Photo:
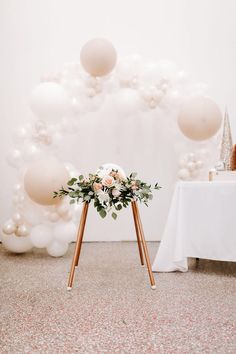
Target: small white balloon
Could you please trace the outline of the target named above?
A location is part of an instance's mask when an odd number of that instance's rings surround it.
[[[15,212],[12,217],[13,221],[17,224],[19,224],[23,221],[23,217],[21,213],[17,212]]]
[[[10,219],[8,220],[4,223],[2,230],[3,232],[4,233],[8,235],[15,233],[16,229],[16,225],[14,221],[12,219]]]
[[[190,153],[186,156],[188,156],[189,161],[194,161],[192,162],[196,161],[196,154],[194,153]]]
[[[72,219],[72,215],[73,216],[71,211],[69,211],[61,217],[64,219],[62,220],[66,221],[70,221]]]
[[[30,204],[25,207],[27,208],[24,208],[24,218],[27,222],[28,223],[33,226],[37,225],[43,222],[44,221],[44,217],[42,209],[43,208],[36,205],[35,205],[31,202],[28,203]]]
[[[76,236],[77,228],[73,222],[65,222],[63,223],[58,223],[53,229],[53,238],[58,241],[63,243],[65,242],[69,243],[74,241],[76,240]]]
[[[27,143],[26,143],[23,150],[23,155],[24,161],[29,162],[37,161],[38,159],[42,158],[43,154],[41,149],[40,148],[37,144]]]
[[[188,170],[189,169],[184,168],[182,169],[180,169],[178,173],[178,178],[182,180],[188,180],[190,178],[190,174]]]
[[[48,121],[57,120],[61,119],[68,111],[69,103],[69,97],[67,93],[63,87],[57,83],[53,82],[42,82],[33,90],[30,101],[30,105],[33,112],[38,117]]]
[[[124,88],[118,93],[113,97],[113,102],[116,110],[119,114],[124,115],[128,115],[138,110],[140,105],[141,105],[140,98],[140,97],[136,90],[135,90],[128,88]]]
[[[187,167],[190,172],[194,171],[196,168],[196,164],[194,162],[190,161],[189,163],[188,161]]]
[[[24,253],[32,249],[33,246],[29,237],[20,237],[13,235],[6,235],[2,234],[2,242],[4,247],[8,250],[15,253]]]
[[[178,163],[178,164],[180,168],[185,168],[187,164],[187,160],[185,158],[181,158]]]
[[[7,158],[6,158],[9,165],[15,168],[18,168],[22,166],[23,162],[22,152],[18,149],[14,149],[8,153]]]
[[[202,168],[204,164],[203,165],[203,161],[199,160],[196,162],[196,164],[197,168],[201,169]]]
[[[60,217],[57,212],[53,212],[48,214],[48,219],[52,222],[57,222],[60,218]]]
[[[51,243],[53,236],[51,228],[45,225],[41,224],[32,228],[30,236],[31,241],[34,246],[38,248],[42,248],[46,247]]]
[[[13,135],[13,140],[15,144],[21,146],[25,140],[29,138],[30,137],[30,133],[28,128],[25,127],[21,127],[17,129]]]
[[[69,203],[68,205],[66,202],[62,202],[62,203],[58,205],[56,209],[57,209],[57,213],[61,216],[63,216],[68,213],[68,212],[70,209]]]
[[[67,252],[68,248],[68,243],[62,243],[57,241],[53,241],[47,248],[47,250],[48,254],[54,257],[60,257],[64,255]]]
[[[191,177],[194,178],[198,176],[199,174],[199,169],[193,169],[195,170],[191,171]]]

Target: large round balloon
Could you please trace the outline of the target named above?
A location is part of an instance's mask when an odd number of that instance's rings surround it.
[[[34,247],[40,248],[49,247],[47,246],[51,243],[53,236],[51,229],[51,228],[45,225],[41,224],[40,224],[31,229],[30,239]]]
[[[93,76],[98,76],[96,77],[104,76],[110,73],[116,65],[117,57],[116,51],[111,42],[105,39],[100,38],[96,38],[87,42],[83,47],[80,54],[80,60],[82,65],[87,72]]]
[[[33,247],[33,246],[29,237],[21,237],[13,235],[6,235],[3,233],[1,237],[2,237],[1,241],[2,241],[4,247],[8,250],[15,253],[23,253],[28,251],[32,249]]]
[[[178,118],[178,124],[180,129],[185,136],[193,140],[205,140],[210,138],[216,134],[219,129],[221,125],[222,120],[222,116],[219,108],[217,104],[213,101],[207,97],[200,96],[196,96],[189,99],[182,105]]]
[[[69,105],[69,97],[67,93],[64,88],[60,85],[54,82],[43,82],[38,85],[33,91],[30,100],[30,106],[34,114],[41,119],[49,121],[53,120],[57,120],[63,117],[67,112]]]
[[[52,205],[58,203],[58,198],[53,198],[53,192],[59,190],[62,186],[66,186],[69,179],[69,173],[61,162],[56,159],[51,157],[34,163],[28,168],[25,174],[24,179],[24,186],[27,193],[32,200],[39,204],[44,205]]]
[[[67,252],[68,248],[68,243],[62,243],[57,241],[53,241],[47,248],[47,250],[48,254],[54,257],[60,257],[64,255]]]

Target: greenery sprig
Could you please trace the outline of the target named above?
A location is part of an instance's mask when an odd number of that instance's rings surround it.
[[[123,208],[127,208],[130,203],[134,201],[139,201],[148,206],[148,202],[153,198],[152,190],[159,190],[161,187],[156,183],[153,187],[137,178],[137,173],[132,172],[127,178],[117,170],[112,169],[111,172],[103,171],[102,166],[96,174],[90,174],[86,179],[82,174],[77,178],[72,178],[68,181],[66,190],[63,186],[59,191],[54,191],[54,198],[68,196],[71,198],[70,203],[72,204],[76,202],[90,202],[94,201],[94,206],[101,217],[104,218],[111,210],[113,219],[117,219],[117,211],[119,211]]]

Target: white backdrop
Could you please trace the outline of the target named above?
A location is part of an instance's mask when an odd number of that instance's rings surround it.
[[[1,178],[0,223],[9,213],[12,185],[15,181],[15,171],[5,163],[5,155],[12,144],[11,137],[15,128],[32,119],[32,115],[28,105],[28,97],[33,87],[37,84],[42,73],[61,71],[65,62],[78,60],[80,49],[85,42],[94,37],[104,37],[112,41],[120,56],[137,53],[151,59],[168,59],[177,63],[179,67],[190,73],[194,82],[204,81],[209,85],[208,94],[223,108],[227,104],[235,139],[236,137],[236,104],[234,98],[236,87],[236,47],[234,34],[236,29],[235,17],[236,5],[235,0],[164,0],[122,0],[115,2],[108,0],[95,1],[91,0],[82,1],[76,0],[0,0],[0,41],[2,49],[0,59],[0,93],[1,137],[0,141],[1,153],[0,160]],[[161,192],[157,192],[155,200],[148,209],[143,209],[143,216],[147,239],[160,240],[175,178],[175,154],[173,142],[174,128],[168,126],[168,121],[151,117],[146,126],[142,120],[140,126],[136,127],[136,133],[131,144],[119,145],[119,137],[116,130],[112,131],[108,139],[101,139],[100,148],[94,152],[94,146],[81,131],[75,139],[79,139],[88,152],[72,149],[77,145],[67,141],[66,148],[62,153],[66,161],[72,161],[81,172],[91,171],[104,162],[113,162],[121,165],[128,171],[137,170],[143,179],[153,181],[157,179],[164,188]],[[91,240],[109,240],[132,239],[134,234],[130,220],[131,213],[120,215],[116,222],[108,220],[103,223],[92,213],[87,234]],[[91,129],[99,129],[98,122],[109,122],[109,117],[116,112],[107,110],[85,123]],[[114,141],[112,148],[108,148],[108,141]]]

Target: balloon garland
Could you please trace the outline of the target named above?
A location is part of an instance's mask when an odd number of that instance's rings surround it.
[[[30,107],[37,120],[33,123],[19,128],[13,136],[14,148],[7,156],[8,163],[19,171],[19,182],[14,186],[13,195],[13,212],[11,216],[4,224],[2,228],[3,233],[2,240],[4,246],[10,251],[18,253],[24,253],[33,247],[46,248],[50,256],[59,257],[66,253],[69,243],[75,240],[76,228],[81,209],[81,205],[70,205],[67,200],[58,201],[52,198],[54,191],[59,189],[71,177],[77,176],[78,172],[73,165],[64,163],[54,156],[55,150],[60,143],[60,130],[64,135],[71,130],[76,132],[78,127],[77,116],[92,111],[100,110],[107,96],[112,97],[115,110],[124,115],[128,115],[137,109],[144,112],[161,110],[164,115],[166,111],[175,110],[177,118],[178,131],[187,147],[189,141],[207,141],[215,136],[220,128],[222,119],[220,111],[216,103],[204,96],[204,85],[191,83],[183,71],[179,71],[175,64],[169,61],[149,62],[136,55],[121,59],[117,62],[117,54],[113,44],[104,39],[96,38],[86,43],[81,50],[80,63],[73,63],[67,64],[62,72],[54,75],[43,75],[40,84],[33,90],[30,100]],[[196,151],[190,151],[179,156],[179,165],[178,178],[184,180],[193,180],[201,177],[201,173],[208,164],[208,151],[200,146]],[[70,116],[70,124],[66,123]]]

